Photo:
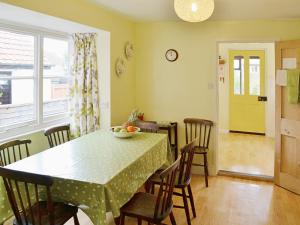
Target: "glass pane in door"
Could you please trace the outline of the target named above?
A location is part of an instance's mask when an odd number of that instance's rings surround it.
[[[244,95],[244,57],[242,56],[235,56],[234,59],[234,94],[237,95]]]
[[[256,56],[250,56],[249,61],[249,91],[250,95],[260,95],[260,58]]]

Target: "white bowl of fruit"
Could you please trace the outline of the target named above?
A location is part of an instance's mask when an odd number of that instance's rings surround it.
[[[112,127],[112,131],[115,137],[122,138],[128,138],[133,136],[137,133],[140,132],[140,128],[133,126],[126,126],[128,127],[120,126],[114,126],[116,127]]]

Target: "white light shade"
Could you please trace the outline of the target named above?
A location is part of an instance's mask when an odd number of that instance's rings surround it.
[[[174,0],[174,6],[176,14],[183,20],[189,22],[200,22],[208,19],[212,14],[214,10],[214,0]]]

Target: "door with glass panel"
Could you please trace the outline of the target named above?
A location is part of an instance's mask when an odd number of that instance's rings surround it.
[[[230,131],[265,134],[265,102],[267,99],[265,96],[265,52],[256,50],[231,50],[229,53],[230,60],[229,64],[230,88],[230,116],[229,121]]]

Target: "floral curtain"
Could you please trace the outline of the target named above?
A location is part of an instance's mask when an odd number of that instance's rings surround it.
[[[78,33],[73,35],[74,43],[74,50],[72,72],[72,78],[70,90],[70,101],[71,123],[71,130],[72,136],[77,137],[81,136],[99,129],[100,125],[99,93],[98,82],[97,57],[96,44],[96,34],[92,33]]]

